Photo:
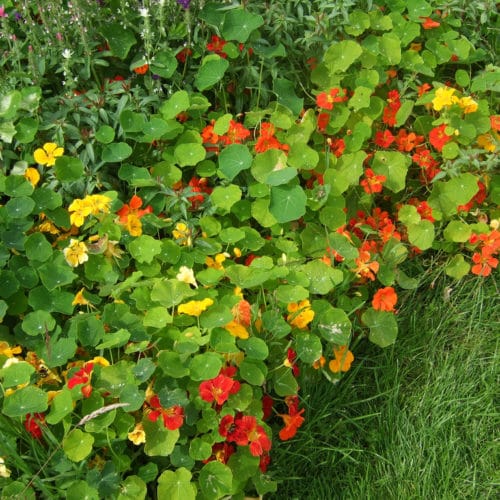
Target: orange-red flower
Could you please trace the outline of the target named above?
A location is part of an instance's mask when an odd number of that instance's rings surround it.
[[[445,144],[447,144],[452,138],[452,136],[447,135],[445,131],[447,125],[443,123],[437,127],[433,128],[429,133],[429,141],[434,148],[438,151],[441,152]]]
[[[207,50],[213,52],[217,54],[221,57],[223,58],[227,58],[227,54],[223,51],[225,46],[227,42],[216,35],[212,35],[211,40],[206,46]]]
[[[476,275],[485,277],[490,275],[493,269],[497,268],[499,263],[498,259],[494,257],[492,251],[487,247],[483,247],[480,252],[475,252],[472,257],[472,260],[474,264],[471,269],[471,272]]]
[[[427,30],[436,28],[440,26],[440,23],[437,21],[432,20],[430,17],[422,17],[421,15],[420,19],[422,19],[422,27]]]
[[[240,388],[240,383],[231,377],[224,374],[225,373],[220,373],[217,377],[201,382],[199,386],[199,393],[201,398],[205,401],[210,402],[214,402],[219,405],[221,405],[225,403],[231,394],[234,394],[238,392]]]
[[[144,64],[140,66],[133,69],[133,70],[136,74],[143,75],[148,71],[149,67],[149,65],[148,64]]]
[[[275,129],[273,124],[269,123],[261,123],[260,134],[258,138],[254,147],[256,153],[262,153],[270,149],[279,149],[285,151],[285,152],[289,150],[289,146],[281,143],[275,136]]]
[[[329,363],[329,368],[333,373],[346,372],[350,369],[353,361],[354,361],[354,357],[353,353],[349,350],[347,345],[343,345],[334,348],[334,358]]]
[[[374,295],[372,301],[372,305],[375,310],[391,312],[393,311],[398,299],[397,295],[393,287],[388,286],[378,290]]]
[[[405,152],[409,152],[424,142],[424,136],[417,135],[413,132],[407,133],[407,131],[401,128],[395,138],[395,142],[399,151]]]
[[[153,395],[148,402],[151,409],[148,413],[148,419],[153,422],[156,422],[161,415],[164,427],[170,430],[175,430],[181,427],[184,421],[184,411],[182,407],[178,405],[174,405],[168,408],[163,408],[160,402],[158,395]]]
[[[301,426],[305,420],[302,416],[305,410],[304,409],[298,410],[295,405],[289,406],[289,414],[280,414],[279,416],[282,418],[285,425],[279,432],[280,439],[284,441],[292,438],[296,435],[297,431]]]
[[[42,430],[40,425],[45,425],[45,415],[42,413],[35,413],[33,414],[27,414],[24,421],[24,427],[33,437],[37,439],[41,439],[43,435]]]
[[[362,186],[366,193],[370,194],[377,193],[381,192],[383,188],[383,183],[388,179],[383,175],[379,175],[375,174],[371,168],[367,168],[364,173],[365,177],[364,179],[360,181],[360,185]]]
[[[319,94],[316,98],[316,102],[317,106],[323,109],[332,110],[335,103],[341,102],[347,100],[347,93],[344,88],[343,95],[339,95],[340,89],[338,88],[332,88],[327,92],[323,92]]]
[[[390,130],[387,129],[382,132],[383,131],[377,131],[375,135],[374,141],[376,145],[380,147],[387,148],[394,142],[395,138],[393,134],[392,134]]]

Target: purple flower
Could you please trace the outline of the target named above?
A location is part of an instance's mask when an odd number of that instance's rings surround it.
[[[183,7],[184,9],[188,9],[190,5],[190,1],[192,0],[177,0],[177,3]]]

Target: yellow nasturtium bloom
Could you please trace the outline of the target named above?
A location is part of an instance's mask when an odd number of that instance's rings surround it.
[[[194,275],[194,271],[188,267],[186,266],[181,266],[179,270],[179,272],[176,276],[176,279],[182,282],[192,285],[196,288],[198,288],[198,285]]]
[[[88,250],[86,245],[78,240],[71,238],[69,246],[63,249],[63,253],[67,263],[72,267],[76,267],[81,264],[82,264],[88,260]]]
[[[4,341],[0,341],[0,355],[3,355],[8,357],[11,358],[17,354],[19,354],[22,352],[22,348],[19,346],[11,347],[8,343]]]
[[[478,110],[478,103],[472,99],[473,98],[469,96],[465,96],[457,100],[457,104],[460,106],[465,114],[472,113]]]
[[[32,167],[28,167],[25,172],[24,176],[32,185],[34,187],[37,185],[40,180],[40,174],[37,169]]]
[[[84,200],[80,199],[76,199],[68,206],[68,211],[71,212],[70,216],[70,220],[71,224],[77,227],[81,227],[84,223],[86,217],[92,213],[92,208],[90,204]]]
[[[308,324],[313,320],[315,314],[313,310],[311,309],[309,300],[306,299],[296,303],[290,303],[287,308],[288,312],[291,313],[287,316],[287,320],[291,326],[300,329],[306,329]]]
[[[83,288],[78,292],[77,292],[72,302],[73,307],[74,306],[79,305],[89,305],[90,303],[83,295],[85,288]]]
[[[449,87],[441,87],[436,89],[435,96],[432,101],[433,109],[439,111],[444,107],[450,106],[456,102],[456,97],[452,96],[456,90],[456,89]]]
[[[245,339],[249,338],[249,333],[245,327],[233,319],[232,321],[225,325],[224,327],[229,333],[235,337],[242,338],[240,339]]]
[[[36,149],[34,153],[34,158],[37,163],[46,166],[55,166],[56,158],[62,156],[64,153],[64,149],[56,144],[54,143],[45,143],[42,148]]]
[[[201,314],[203,312],[215,302],[211,299],[207,298],[200,301],[190,301],[184,304],[178,305],[178,313],[181,314],[187,314],[187,315],[199,317]]]
[[[329,362],[329,368],[333,373],[346,372],[350,369],[351,365],[354,360],[354,356],[350,350],[348,350],[348,345],[342,345],[334,348],[334,356],[336,357]]]
[[[146,436],[142,423],[138,423],[132,431],[128,433],[127,437],[133,444],[138,445],[142,444],[146,442]]]
[[[173,237],[175,238],[180,245],[189,246],[193,245],[192,244],[191,231],[186,224],[182,222],[178,222],[175,227],[175,228],[172,232]]]

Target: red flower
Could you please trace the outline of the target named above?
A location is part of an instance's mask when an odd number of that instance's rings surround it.
[[[429,141],[434,148],[438,151],[441,152],[445,144],[447,144],[452,138],[452,136],[447,135],[445,131],[447,125],[443,123],[443,124],[439,126],[432,129],[429,133]]]
[[[226,464],[231,456],[235,451],[235,447],[227,442],[220,443],[215,443],[212,447],[212,454],[210,458],[206,460],[203,460],[203,463],[207,463],[215,460],[220,462]]]
[[[91,362],[86,362],[80,370],[73,374],[73,376],[69,379],[67,384],[69,389],[71,389],[77,385],[83,384],[81,391],[84,397],[89,398],[92,392],[92,387],[90,383],[92,373],[94,365],[95,364]]]
[[[191,53],[193,53],[191,49],[187,47],[186,47],[176,54],[176,57],[178,61],[184,64],[185,63],[187,58],[193,54]]]
[[[418,96],[420,97],[432,89],[432,86],[428,83],[424,83],[418,87]]]
[[[416,134],[412,132],[408,134],[405,129],[400,129],[396,137],[395,136],[395,141],[397,145],[399,151],[409,152],[424,142],[424,137]]]
[[[120,223],[127,224],[128,218],[129,216],[133,215],[138,218],[140,218],[146,214],[154,212],[152,206],[148,205],[145,209],[141,209],[143,202],[143,200],[138,196],[134,194],[130,200],[129,204],[124,204],[117,212],[119,219]]]
[[[280,143],[278,139],[274,135],[275,131],[274,126],[270,123],[262,123],[261,126],[259,138],[257,140],[255,146],[255,151],[258,153],[262,153],[270,149],[280,149],[284,151],[289,151],[289,146],[285,144]]]
[[[212,35],[211,39],[212,41],[208,43],[206,47],[208,51],[214,52],[223,58],[227,58],[227,55],[223,50],[227,42],[216,35]]]
[[[147,64],[143,64],[145,65],[142,65],[133,69],[133,70],[136,74],[143,75],[148,71],[149,67],[149,65]]]
[[[345,89],[344,90],[344,95],[339,96],[340,88],[332,88],[327,92],[323,92],[319,94],[316,98],[316,103],[318,107],[325,109],[332,110],[334,103],[345,101],[347,97]]]
[[[280,439],[284,441],[293,438],[296,434],[298,429],[303,423],[305,419],[301,416],[305,410],[303,409],[299,411],[295,406],[289,406],[289,414],[281,414],[279,415],[283,420],[285,427],[280,430],[279,435]]]
[[[264,420],[266,420],[271,417],[274,401],[272,397],[267,394],[265,394],[262,399],[263,419]]]
[[[390,130],[387,129],[382,132],[383,131],[378,131],[376,132],[374,141],[376,145],[380,147],[387,148],[394,142],[395,138],[393,134],[392,134]]]
[[[173,405],[172,407],[165,409],[161,405],[158,395],[154,395],[149,401],[150,408],[154,408],[148,414],[148,419],[153,422],[156,422],[161,415],[163,421],[164,427],[170,430],[175,430],[179,428],[183,425],[184,416],[184,412],[182,407],[178,405]]]
[[[471,272],[476,275],[485,277],[491,274],[492,270],[498,267],[499,260],[494,257],[489,248],[483,247],[480,253],[479,252],[475,252],[472,257],[472,260],[474,264],[471,269]]]
[[[326,128],[328,125],[330,119],[330,115],[327,113],[319,113],[317,119],[317,126],[319,131],[321,132],[325,132]]]
[[[341,138],[338,138],[334,139],[328,139],[327,143],[329,144],[330,151],[338,158],[344,153],[345,147],[345,141]]]
[[[25,429],[36,439],[41,439],[43,435],[42,430],[39,424],[45,424],[45,415],[42,413],[35,413],[33,414],[27,414],[25,418],[24,425]]]
[[[370,194],[377,193],[381,192],[383,188],[383,183],[388,179],[383,175],[379,175],[375,174],[371,168],[367,168],[365,171],[365,179],[360,181],[360,185],[362,186],[366,193]]]
[[[221,373],[215,378],[201,382],[199,386],[199,394],[202,399],[210,403],[215,401],[219,406],[225,403],[231,394],[238,392],[240,383]]]
[[[386,287],[378,290],[375,294],[372,301],[372,305],[375,310],[391,312],[394,311],[394,306],[396,305],[398,297],[393,287]]]
[[[430,17],[422,17],[422,16],[419,18],[423,20],[422,25],[423,28],[427,30],[436,28],[440,26],[440,23],[437,21],[432,20]]]
[[[250,131],[244,127],[241,123],[236,122],[233,120],[230,121],[229,129],[225,135],[221,136],[222,142],[227,145],[236,143],[239,144],[250,136]]]

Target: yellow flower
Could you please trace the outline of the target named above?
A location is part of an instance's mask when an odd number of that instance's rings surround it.
[[[329,363],[329,368],[333,373],[346,372],[349,370],[354,359],[352,352],[348,350],[348,346],[345,345],[334,348],[334,353],[335,359],[332,359]]]
[[[110,209],[110,205],[112,201],[111,198],[104,195],[97,194],[95,195],[87,195],[83,201],[87,203],[90,207],[92,214],[96,215],[100,213],[109,213]]]
[[[63,249],[63,253],[67,263],[72,267],[76,267],[84,262],[88,261],[87,247],[84,243],[72,238],[70,242],[69,246]]]
[[[205,262],[208,267],[211,268],[219,270],[223,270],[224,268],[222,264],[226,259],[229,255],[229,254],[224,253],[220,253],[215,256],[215,259],[212,258],[207,256]]]
[[[439,111],[444,107],[452,105],[456,100],[456,96],[454,99],[453,95],[456,89],[449,87],[441,87],[437,89],[436,88],[435,97],[432,101],[432,103],[434,110]]]
[[[34,187],[37,185],[40,180],[40,174],[36,168],[28,167],[25,172],[24,176],[32,185]]]
[[[313,310],[310,308],[310,304],[309,300],[304,300],[297,303],[293,303],[289,304],[287,308],[289,313],[292,313],[287,316],[287,320],[290,324],[290,325],[299,329],[306,329],[308,324],[313,320],[315,314]]]
[[[185,223],[180,222],[176,224],[175,228],[172,232],[173,237],[175,238],[180,245],[189,246],[193,245],[192,244],[191,231]]]
[[[22,348],[20,346],[10,347],[8,343],[4,341],[0,341],[0,355],[3,355],[8,357],[11,358],[17,354],[19,354],[22,352]]]
[[[489,134],[483,134],[478,136],[477,140],[477,144],[484,149],[489,152],[493,152],[496,150],[496,146],[493,142],[493,137]]]
[[[132,431],[128,433],[128,438],[133,444],[138,445],[142,444],[146,442],[146,436],[142,423],[138,423]]]
[[[236,258],[237,258],[241,257],[242,253],[240,249],[237,247],[236,246],[233,250],[233,253]]]
[[[246,339],[249,338],[249,334],[245,327],[234,320],[232,320],[232,321],[224,326],[224,327],[230,334],[234,336],[242,339]]]
[[[181,314],[187,314],[187,315],[199,317],[201,314],[203,312],[215,302],[211,299],[207,298],[200,301],[190,301],[184,304],[178,305],[178,313]]]
[[[478,106],[477,102],[473,100],[470,96],[464,96],[457,101],[457,104],[462,108],[464,113],[466,114],[475,112],[478,108]]]
[[[70,220],[71,224],[77,227],[81,227],[84,223],[86,217],[92,213],[92,207],[90,203],[86,200],[79,199],[75,199],[68,208],[68,212],[74,212],[70,214]]]
[[[127,230],[131,236],[137,237],[142,235],[142,224],[138,216],[134,214],[129,214],[127,218],[126,224],[125,226]]]
[[[198,288],[198,285],[195,278],[193,270],[189,268],[186,266],[181,266],[179,270],[179,272],[176,276],[176,279],[182,282],[192,285],[196,288]]]
[[[98,364],[101,366],[106,367],[110,365],[109,361],[105,358],[101,356],[95,356],[90,362],[95,363],[93,364]]]
[[[3,457],[0,457],[0,477],[5,478],[9,478],[11,474],[11,471],[6,467],[5,462]]]
[[[74,306],[79,305],[89,305],[90,303],[83,295],[85,288],[83,288],[78,292],[77,292],[72,302],[73,307]]]
[[[49,166],[55,165],[56,158],[62,156],[64,152],[63,148],[54,143],[45,143],[42,148],[36,149],[34,153],[34,158],[36,162],[42,165]]]

